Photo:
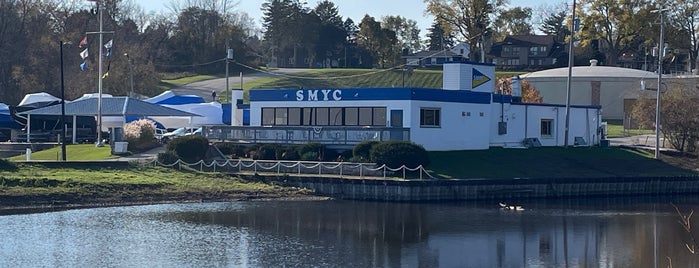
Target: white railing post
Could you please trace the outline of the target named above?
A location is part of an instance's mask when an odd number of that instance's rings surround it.
[[[254,172],[257,173],[257,160],[254,160],[253,162],[254,168]]]
[[[403,179],[406,179],[406,171],[407,167],[405,166],[402,167],[403,175]]]
[[[339,172],[340,178],[342,178],[343,172],[343,165],[344,164],[340,163],[340,174]]]
[[[301,174],[301,162],[299,162],[301,161],[297,162],[298,166],[298,174]]]
[[[213,162],[212,160],[213,170],[214,174],[216,171],[216,166],[217,162],[215,159]]]
[[[281,165],[279,160],[277,163],[277,174],[280,174],[280,171]]]
[[[387,167],[384,163],[383,168],[383,177],[385,180],[386,176],[386,169]]]
[[[360,177],[361,178],[363,178],[363,163],[360,163],[359,167],[360,173],[359,171]]]
[[[317,174],[322,175],[322,163],[318,162],[319,169],[319,173]]]

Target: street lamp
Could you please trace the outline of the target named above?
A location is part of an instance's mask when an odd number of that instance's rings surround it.
[[[128,64],[129,64],[130,80],[130,92],[129,97],[134,97],[134,89],[133,76],[133,72],[132,63],[131,61],[128,53],[124,53],[124,56],[126,56]]]
[[[64,42],[59,40],[60,52],[60,64],[61,86],[61,116],[60,120],[61,132],[61,151],[62,161],[67,161],[66,152],[66,138],[65,115],[65,110],[64,77],[64,65],[63,48]]]
[[[658,49],[658,89],[656,93],[656,106],[655,129],[655,159],[660,159],[660,128],[661,122],[660,118],[661,100],[661,92],[660,87],[662,84],[662,61],[664,54],[664,12],[670,9],[668,8],[663,8],[661,9],[650,11],[654,13],[657,12],[660,14],[660,33]]]
[[[570,115],[571,97],[572,77],[572,73],[574,62],[574,48],[573,50],[574,45],[576,28],[576,20],[575,16],[576,6],[576,2],[577,1],[573,0],[572,11],[572,15],[570,31],[571,33],[569,42],[568,67],[567,87],[566,92],[565,118],[564,135],[564,146],[568,148],[569,142],[569,135]]]

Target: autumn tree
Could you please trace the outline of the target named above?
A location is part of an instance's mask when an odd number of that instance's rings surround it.
[[[420,38],[420,31],[415,20],[409,19],[399,16],[386,16],[382,18],[382,28],[394,31],[398,42],[396,45],[399,51],[404,51],[408,53],[413,53],[420,50],[422,46]]]
[[[648,22],[653,20],[651,14],[652,7],[648,1],[602,0],[580,0],[581,7],[576,12],[582,21],[581,33],[582,45],[587,46],[594,40],[598,40],[603,43],[601,46],[605,48],[603,52],[606,57],[606,65],[615,66],[621,52],[633,47],[631,45],[636,37],[642,34],[644,29],[648,28]]]
[[[522,102],[529,103],[543,103],[543,98],[540,94],[538,90],[531,85],[528,81],[524,80],[520,80],[521,84],[522,92]],[[512,95],[512,77],[503,77],[496,80],[496,88],[500,90],[500,94],[508,95]]]
[[[461,40],[468,43],[471,48],[469,58],[474,59],[480,58],[480,53],[485,52],[487,53],[486,48],[487,39],[491,38],[493,28],[491,18],[497,16],[502,8],[507,2],[506,0],[424,0],[427,5],[426,12],[434,16],[440,23],[446,32],[453,33]]]
[[[675,85],[662,95],[660,131],[670,144],[674,148],[680,151],[685,151],[692,152],[696,150],[696,142],[699,141],[699,109],[695,109],[699,104],[699,92],[696,88],[692,89],[686,86]],[[640,98],[636,100],[631,113],[632,118],[643,128],[653,128],[655,123],[656,101],[654,92],[644,92]]]
[[[494,40],[499,41],[504,40],[505,37],[509,35],[525,35],[533,33],[533,29],[531,23],[532,9],[528,7],[523,8],[521,7],[515,7],[502,11],[494,23]]]
[[[396,57],[400,52],[396,50],[397,36],[392,30],[382,28],[381,23],[376,21],[375,18],[368,15],[365,15],[359,26],[359,30],[357,34],[357,45],[371,53],[375,63],[379,66],[383,67],[395,65],[397,64]]]

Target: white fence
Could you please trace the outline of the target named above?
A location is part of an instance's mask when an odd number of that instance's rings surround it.
[[[226,172],[241,173],[248,172],[274,174],[304,174],[323,175],[356,176],[360,178],[399,178],[406,179],[411,178],[428,179],[436,179],[426,171],[422,165],[415,168],[409,168],[404,165],[398,168],[390,168],[384,165],[378,167],[374,164],[366,163],[330,162],[275,161],[251,160],[225,160],[227,161],[214,160],[208,163],[202,160],[195,163],[187,163],[181,160],[171,164],[166,164],[154,159],[152,164],[167,167],[172,167],[176,166],[181,169],[184,166],[197,169],[201,171]]]

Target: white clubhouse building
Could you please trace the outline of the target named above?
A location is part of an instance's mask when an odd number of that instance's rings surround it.
[[[407,140],[420,144],[430,151],[465,150],[480,150],[492,147],[549,146],[563,146],[565,142],[565,127],[566,109],[565,105],[522,103],[518,80],[513,81],[513,96],[495,94],[495,73],[493,65],[470,63],[444,63],[443,89],[407,88],[353,88],[303,89],[256,89],[250,91],[250,126],[241,126],[240,111],[234,111],[233,127],[212,128],[206,136],[228,140],[253,140],[257,142],[293,143],[317,142],[328,144],[351,146],[364,140]],[[600,106],[578,106],[570,106],[568,145],[599,145],[600,137]],[[234,98],[242,98],[242,94],[234,94]]]

